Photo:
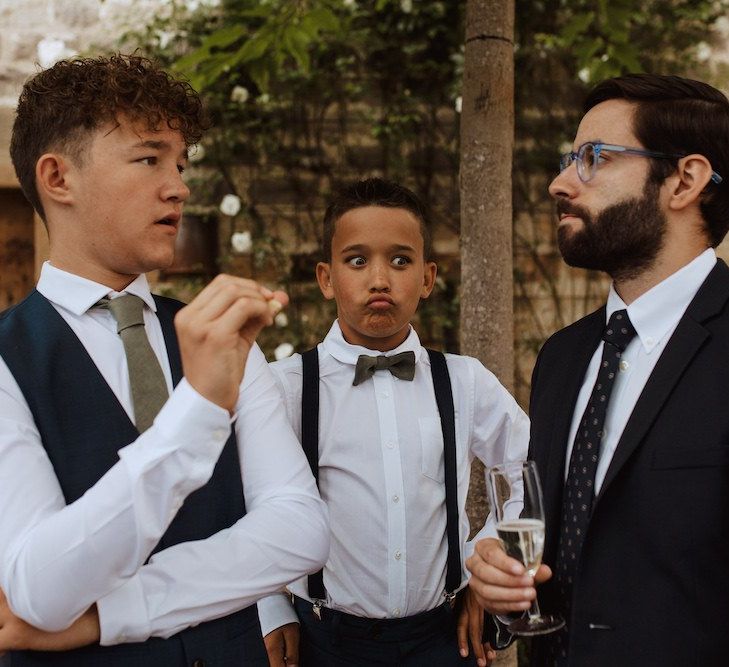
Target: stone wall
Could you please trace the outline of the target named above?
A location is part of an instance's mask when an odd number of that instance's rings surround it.
[[[14,108],[23,82],[40,68],[50,65],[57,59],[85,52],[95,45],[104,46],[113,45],[117,37],[130,27],[143,25],[148,17],[170,5],[164,0],[59,0],[0,0],[0,165],[9,164],[8,146]]]

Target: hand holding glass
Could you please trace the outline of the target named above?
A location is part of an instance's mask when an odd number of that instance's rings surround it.
[[[542,492],[534,461],[521,461],[498,465],[489,470],[487,487],[492,511],[496,519],[496,528],[507,554],[522,563],[530,576],[534,576],[540,565],[544,546],[545,532],[545,525]],[[520,618],[509,624],[508,629],[513,634],[530,636],[550,633],[565,626],[565,621],[559,616],[541,616],[536,597],[526,617]]]

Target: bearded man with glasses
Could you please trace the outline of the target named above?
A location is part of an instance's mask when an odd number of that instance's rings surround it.
[[[557,205],[559,249],[568,265],[607,272],[613,280],[605,306],[551,337],[540,352],[533,375],[530,415],[532,422],[530,453],[542,477],[545,497],[546,539],[543,565],[532,580],[495,540],[481,540],[469,562],[472,588],[489,611],[499,616],[525,610],[538,591],[542,612],[563,614],[567,630],[535,640],[531,657],[534,665],[675,665],[703,667],[728,664],[729,633],[721,631],[729,615],[729,578],[725,574],[729,545],[729,268],[714,252],[729,228],[729,100],[719,91],[701,82],[675,77],[642,74],[602,81],[588,96],[572,150],[561,157],[560,172],[548,188]]]

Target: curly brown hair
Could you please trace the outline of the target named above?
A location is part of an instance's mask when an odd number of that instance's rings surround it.
[[[110,56],[64,60],[39,73],[26,82],[20,95],[11,137],[10,154],[22,191],[44,221],[46,217],[36,188],[35,169],[38,159],[50,150],[66,153],[78,165],[82,164],[90,134],[102,124],[117,121],[121,114],[134,123],[144,123],[147,128],[153,130],[165,125],[180,132],[188,146],[198,142],[208,124],[199,96],[187,82],[175,78],[148,59],[138,55],[115,54]]]

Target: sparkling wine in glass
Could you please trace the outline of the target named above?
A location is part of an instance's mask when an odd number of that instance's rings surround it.
[[[496,530],[507,554],[523,564],[530,576],[534,576],[541,563],[545,537],[545,527],[542,492],[536,466],[532,460],[506,463],[495,466],[489,470],[487,487],[492,511],[496,519]],[[511,622],[508,627],[511,634],[530,636],[550,633],[563,627],[566,623],[560,616],[552,615],[542,616],[536,598],[527,614]]]

